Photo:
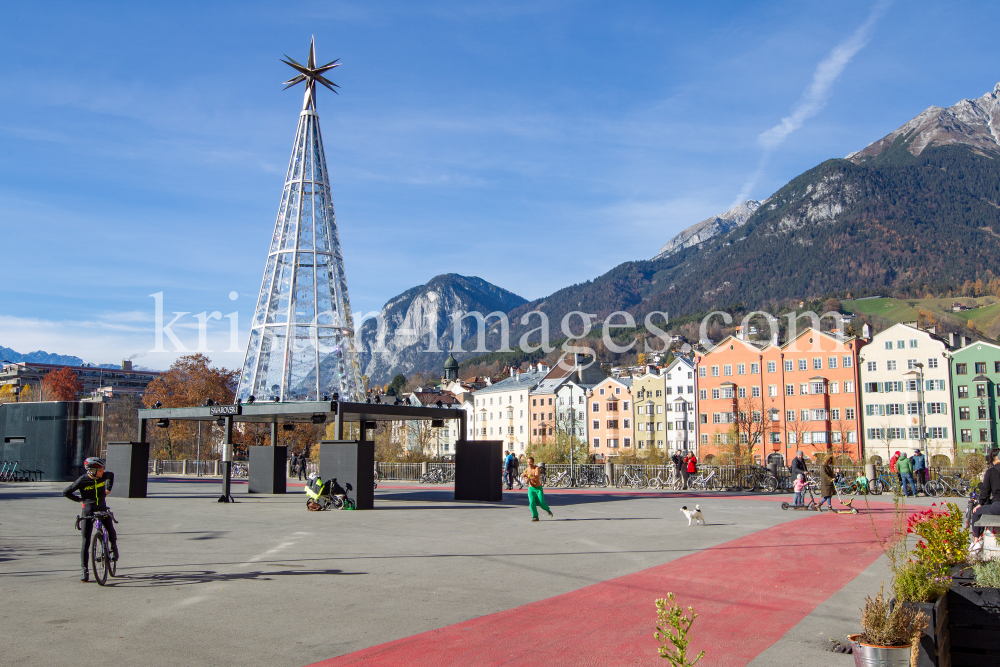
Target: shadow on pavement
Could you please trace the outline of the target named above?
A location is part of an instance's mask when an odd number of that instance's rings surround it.
[[[254,571],[243,573],[221,573],[209,570],[186,572],[136,574],[125,574],[109,579],[109,584],[112,580],[116,586],[131,587],[150,587],[192,585],[242,580],[250,580],[271,581],[280,577],[291,576],[357,575],[369,574],[365,572],[348,572],[338,569],[304,569],[302,570],[284,570],[273,572]]]

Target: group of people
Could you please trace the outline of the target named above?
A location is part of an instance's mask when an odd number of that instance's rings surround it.
[[[290,461],[291,463],[290,476],[294,478],[297,474],[299,480],[303,480],[306,472],[306,465],[308,460],[304,454],[298,452],[293,454]]]
[[[925,484],[927,471],[926,458],[919,449],[915,449],[913,455],[909,457],[904,453],[897,450],[890,460],[890,472],[896,475],[905,495],[915,497]]]
[[[789,466],[791,477],[793,481],[793,506],[803,506],[805,491],[810,482],[809,473],[804,456],[804,452],[799,450]],[[839,471],[834,469],[832,457],[826,457],[820,469],[820,482],[819,487],[821,498],[820,507],[825,503],[832,511],[832,497],[835,493],[835,484]]]
[[[678,475],[682,480],[682,488],[687,490],[690,477],[697,474],[697,466],[698,462],[697,457],[691,452],[686,451],[682,452],[676,452],[670,457],[673,464]]]

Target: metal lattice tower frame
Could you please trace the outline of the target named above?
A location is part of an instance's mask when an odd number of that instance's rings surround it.
[[[316,68],[314,40],[305,67],[286,56],[285,62],[300,73],[288,82],[286,88],[306,81],[303,104],[259,296],[237,394],[238,400],[245,401],[252,395],[260,400],[313,401],[338,393],[341,400],[362,400],[362,384],[354,346],[354,326],[316,105],[315,83],[319,83],[336,92],[335,85],[322,75],[337,66],[337,60]]]

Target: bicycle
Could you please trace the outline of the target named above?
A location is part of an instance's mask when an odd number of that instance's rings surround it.
[[[102,519],[110,518],[114,523],[119,523],[110,510],[96,511],[87,517],[76,516],[76,529],[81,531],[80,522],[92,518],[96,532],[91,541],[91,567],[98,585],[104,586],[110,573],[111,578],[116,576],[116,561],[111,558],[108,534]]]
[[[888,472],[881,470],[876,473],[875,479],[869,481],[869,492],[874,495],[880,495],[887,490],[891,490],[895,495],[901,493],[900,481],[895,473]]]
[[[19,479],[15,477],[15,475],[19,462],[15,461],[9,469],[5,468],[5,474],[0,476],[0,482],[10,482],[19,481]]]
[[[454,481],[454,474],[453,470],[447,471],[441,467],[437,467],[430,469],[421,475],[418,481],[421,483],[436,483],[440,484],[445,483],[449,483]]]
[[[249,471],[248,464],[244,462],[233,462],[231,465],[231,478],[244,478],[249,476]]]
[[[568,488],[574,485],[573,484],[574,480],[567,469],[551,477],[546,484],[551,487]],[[581,479],[576,479],[576,486],[583,486],[583,480]]]
[[[576,486],[594,486],[606,488],[610,483],[610,478],[604,473],[602,469],[596,468],[583,467],[577,469]]]
[[[838,496],[842,494],[855,495],[859,492],[856,483],[846,478],[844,478],[834,481],[834,486]]]
[[[664,471],[660,470],[655,477],[649,480],[649,486],[656,489],[664,489],[681,490],[683,486],[683,482],[681,477],[675,467],[670,467],[667,480],[662,478]]]
[[[949,475],[947,476],[941,476],[937,479],[928,482],[924,485],[923,490],[926,495],[931,497],[942,496],[946,494],[962,497],[968,496],[973,486],[959,475]]]
[[[719,488],[717,470],[713,470],[706,476],[704,472],[696,476],[688,479],[688,490],[715,490]]]
[[[617,478],[615,481],[616,488],[622,488],[626,486],[634,488],[644,488],[648,486],[648,480],[646,476],[640,472],[635,471],[631,466],[627,466]]]
[[[762,488],[771,493],[776,492],[778,485],[778,480],[765,468],[761,466],[754,466],[750,472],[744,475],[741,479],[740,486],[743,491],[756,491],[758,487]]]

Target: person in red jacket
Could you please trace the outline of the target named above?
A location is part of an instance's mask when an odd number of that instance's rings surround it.
[[[697,474],[697,457],[692,453],[688,453],[684,460],[685,467],[683,473],[684,489],[688,489],[688,481],[691,476]]]

